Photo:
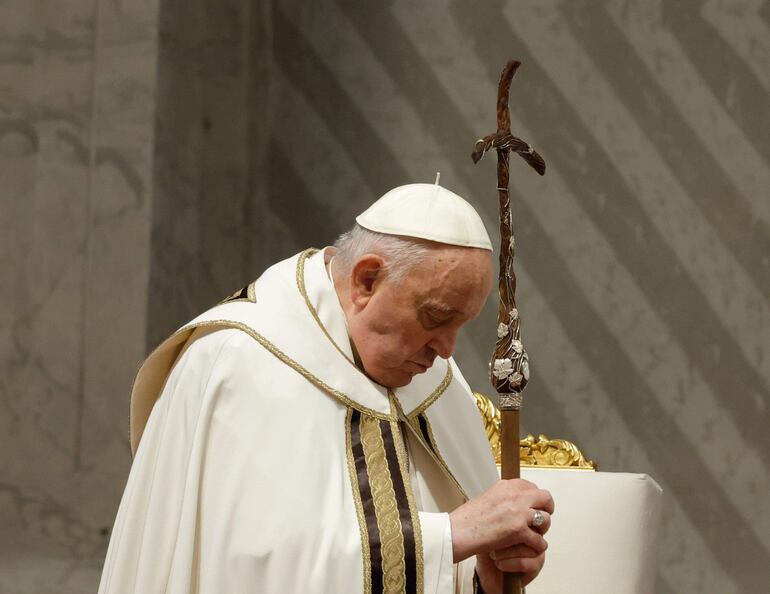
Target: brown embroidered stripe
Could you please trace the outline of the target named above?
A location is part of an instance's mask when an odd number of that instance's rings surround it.
[[[382,594],[383,590],[382,567],[382,561],[379,531],[367,469],[363,445],[361,440],[360,425],[362,413],[356,410],[352,410],[350,422],[350,443],[355,464],[357,484],[360,494],[361,503],[368,535],[368,543],[370,563],[368,569],[371,575],[369,580],[372,594]]]

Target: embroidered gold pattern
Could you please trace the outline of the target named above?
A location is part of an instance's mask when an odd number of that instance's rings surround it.
[[[267,339],[248,325],[230,320],[214,320],[187,325],[176,333],[185,332],[200,327],[220,326],[238,329],[249,335],[269,352],[282,362],[299,373],[313,385],[339,400],[347,406],[378,419],[389,420],[395,420],[393,414],[387,414],[361,405],[343,393],[330,386],[287,355]]]
[[[405,553],[403,532],[393,483],[387,463],[384,444],[379,421],[363,414],[360,423],[361,438],[380,538],[382,559],[383,585],[383,593],[397,593],[405,591]]]
[[[358,481],[357,471],[351,443],[351,421],[353,412],[353,408],[347,408],[345,427],[347,461],[355,507],[360,532],[363,563],[364,594],[371,594],[372,590],[372,586],[371,577],[372,573],[370,548],[366,517],[364,513]]]

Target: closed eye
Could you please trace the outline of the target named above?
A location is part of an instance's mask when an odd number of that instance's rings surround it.
[[[442,314],[438,314],[430,312],[424,312],[422,324],[425,328],[430,329],[438,327],[448,322],[452,319],[452,315]]]

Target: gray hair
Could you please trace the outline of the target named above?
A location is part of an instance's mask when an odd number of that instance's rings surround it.
[[[334,266],[336,270],[345,275],[350,274],[356,262],[365,254],[372,253],[379,255],[385,260],[385,271],[392,282],[398,284],[415,265],[424,261],[431,251],[431,247],[428,242],[408,237],[384,234],[371,231],[356,224],[351,230],[339,236],[333,246],[338,250],[334,258]]]

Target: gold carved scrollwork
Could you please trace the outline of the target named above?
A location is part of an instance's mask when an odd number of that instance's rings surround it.
[[[483,421],[486,434],[497,464],[501,464],[501,449],[500,438],[501,416],[499,411],[491,399],[480,393],[474,391],[474,397]]]
[[[591,460],[587,460],[575,444],[566,440],[548,438],[544,435],[539,435],[537,439],[532,435],[527,435],[520,443],[520,460],[522,466],[547,468],[596,470],[596,465]],[[500,412],[494,404],[491,399],[480,393],[474,393],[476,403],[483,420],[486,433],[497,464],[501,462],[500,425],[501,421]]]
[[[558,439],[550,439],[541,434],[536,440],[531,434],[520,442],[520,456],[521,464],[525,466],[531,466],[557,468],[575,468],[591,470],[596,470],[596,466],[593,461],[587,460],[575,444],[566,440]]]

